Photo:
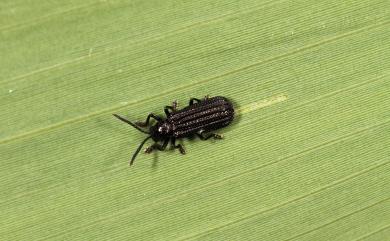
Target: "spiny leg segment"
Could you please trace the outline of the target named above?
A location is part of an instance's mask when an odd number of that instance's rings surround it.
[[[176,100],[172,102],[172,106],[166,106],[164,107],[164,111],[167,117],[171,115],[171,113],[176,111],[178,106],[178,101]],[[168,111],[171,110],[171,112]]]

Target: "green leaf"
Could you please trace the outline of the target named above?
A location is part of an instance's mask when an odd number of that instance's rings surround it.
[[[0,240],[9,240],[340,240],[386,240],[390,233],[390,4],[387,0],[289,1],[285,0],[199,1],[155,0],[47,1],[5,0],[0,3],[0,161]],[[237,111],[235,123],[219,132],[225,135],[225,140],[182,140],[188,153],[184,156],[173,150],[146,155],[141,153],[132,167],[128,167],[128,160],[145,135],[113,118],[111,113],[118,113],[132,120],[144,120],[149,112],[163,114],[162,108],[177,99],[182,108],[190,98],[208,95],[225,95],[234,101]]]

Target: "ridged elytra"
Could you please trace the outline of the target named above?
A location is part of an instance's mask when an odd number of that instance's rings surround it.
[[[165,106],[164,111],[166,115],[165,119],[152,113],[149,114],[144,122],[132,122],[116,114],[112,114],[120,120],[130,125],[140,131],[149,135],[146,139],[143,140],[133,155],[130,161],[130,166],[133,164],[136,157],[147,140],[152,138],[155,143],[145,149],[145,153],[150,153],[154,150],[158,150],[162,151],[166,149],[169,141],[171,142],[171,146],[180,150],[181,154],[186,154],[183,145],[175,143],[178,138],[197,136],[202,140],[206,140],[212,137],[216,139],[223,139],[222,135],[212,132],[229,125],[234,120],[234,108],[231,102],[225,97],[220,96],[212,97],[206,96],[202,99],[190,98],[189,105],[179,110],[177,105],[177,101],[173,102],[172,106]],[[150,117],[157,121],[154,125],[150,125]]]

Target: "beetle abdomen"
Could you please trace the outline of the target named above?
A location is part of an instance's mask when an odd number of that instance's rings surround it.
[[[217,96],[217,97],[208,98],[192,105],[186,107],[178,111],[174,112],[168,117],[167,121],[171,123],[173,128],[173,136],[178,138],[182,137],[189,136],[202,130],[206,132],[212,131],[226,126],[230,124],[234,118],[234,110],[232,104],[229,100],[224,97]]]

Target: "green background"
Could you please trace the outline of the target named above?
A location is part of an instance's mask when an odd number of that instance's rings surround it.
[[[390,2],[386,0],[344,0],[316,1],[263,0],[217,1],[141,0],[62,1],[4,0],[0,4],[0,240],[330,240],[390,240]],[[207,94],[227,96],[233,100],[238,111],[235,123],[220,131],[226,138],[221,141],[183,140],[188,154],[183,156],[174,150],[147,155],[141,153],[132,167],[128,168],[128,160],[145,135],[113,118],[111,113],[118,113],[132,120],[143,120],[149,112],[163,114],[163,106],[177,99],[183,107],[191,97],[202,97]]]

